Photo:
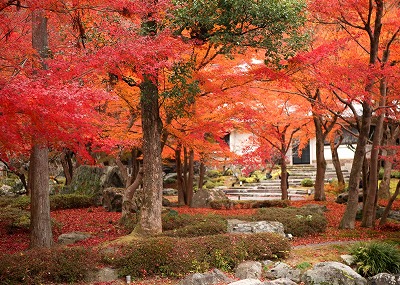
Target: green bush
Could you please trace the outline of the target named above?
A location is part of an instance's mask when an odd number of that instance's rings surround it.
[[[304,178],[301,182],[301,185],[304,187],[312,187],[314,184],[313,180],[312,180],[308,178]]]
[[[199,222],[194,223],[181,228],[163,232],[163,235],[167,236],[180,237],[191,237],[211,235],[226,233],[227,229],[227,221],[222,218],[217,217],[210,219],[205,219]]]
[[[172,177],[168,177],[170,178],[165,179],[163,183],[166,185],[174,184],[177,183],[177,179]]]
[[[369,276],[373,276],[379,273],[388,273],[395,274],[400,273],[400,252],[397,247],[391,244],[383,242],[373,242],[369,243],[360,243],[353,246],[350,250],[350,254],[354,256],[357,268],[357,272],[362,275],[367,277]]]
[[[81,194],[56,194],[58,195],[54,195],[50,196],[50,206],[51,210],[65,209],[86,208],[93,206],[95,206],[95,200],[93,196]]]
[[[136,240],[120,250],[120,254],[116,255],[114,253],[113,265],[120,269],[120,276],[131,275],[135,277],[140,277],[156,275],[167,276],[182,276],[192,272],[203,272],[212,268],[217,268],[227,270],[231,270],[238,264],[244,260],[260,260],[282,258],[287,256],[289,252],[290,246],[287,240],[276,234],[268,233],[261,233],[252,235],[240,234],[236,234],[230,235],[226,234],[191,238],[177,238],[169,237],[149,238],[145,240]]]
[[[59,248],[31,250],[23,253],[2,255],[0,258],[2,261],[0,264],[0,284],[8,285],[15,284],[32,284],[55,283],[69,283],[82,281],[88,271],[95,268],[98,259],[95,253],[89,250],[77,247],[71,248],[65,248],[57,247]]]
[[[215,215],[193,215],[168,213],[163,215],[162,219],[163,227],[163,235],[167,236],[182,237],[193,237],[207,235],[212,235],[216,234],[225,233],[227,229],[227,221],[222,217]]]
[[[392,170],[391,174],[391,178],[395,178],[400,179],[400,171],[396,170]]]
[[[216,170],[209,170],[206,172],[206,176],[212,178],[216,178],[221,176],[222,175],[220,171]]]
[[[22,196],[12,197],[0,197],[0,208],[9,207],[21,209],[26,209],[29,207],[30,203],[30,197],[25,195],[20,195]]]
[[[216,200],[211,202],[210,203],[210,207],[214,209],[245,209],[258,208],[279,207],[288,207],[290,202],[287,200],[267,200],[263,201],[247,200]]]
[[[8,206],[6,207],[0,207],[0,222],[4,223],[5,226],[8,232],[11,233],[16,229],[20,229],[29,230],[30,222],[30,213],[29,211],[17,208],[13,208],[13,207]]]
[[[204,185],[205,188],[210,189],[215,188],[216,184],[213,182],[209,180],[207,180]]]
[[[381,180],[383,179],[384,173],[384,169],[382,166],[379,170],[378,175],[378,179]]]
[[[51,210],[66,209],[81,208],[85,208],[95,206],[95,200],[93,196],[81,194],[58,194],[50,196],[50,204]],[[0,197],[0,207],[3,208],[7,207],[21,209],[28,209],[30,202],[30,197],[25,195],[21,196],[15,197]]]

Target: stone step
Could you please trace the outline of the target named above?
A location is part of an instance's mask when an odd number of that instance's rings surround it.
[[[256,194],[262,194],[262,193],[266,194],[277,193],[281,193],[281,189],[280,187],[278,188],[268,188],[262,189],[258,188],[254,189],[245,189],[235,188],[223,189],[223,192],[228,195],[236,195],[243,194],[247,195]],[[290,188],[289,187],[288,192],[294,194],[309,195],[314,190],[311,188],[306,188],[298,189],[294,188]]]

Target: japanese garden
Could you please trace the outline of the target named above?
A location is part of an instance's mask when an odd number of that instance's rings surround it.
[[[124,284],[217,285],[289,284],[317,285],[400,284],[400,68],[400,3],[393,0],[189,0],[1,0],[0,8],[0,284]]]

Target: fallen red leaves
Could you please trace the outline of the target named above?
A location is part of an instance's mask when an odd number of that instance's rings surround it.
[[[77,245],[91,247],[127,234],[127,232],[117,225],[121,214],[113,212],[108,212],[102,207],[97,208],[81,209],[63,210],[53,211],[51,215],[56,224],[54,234],[55,242],[60,234],[75,231],[91,233],[92,237],[76,244]],[[294,238],[292,242],[294,246],[298,245],[313,244],[334,241],[378,239],[386,237],[389,232],[398,232],[400,228],[399,224],[390,223],[382,228],[378,228],[373,229],[360,227],[359,221],[356,224],[356,229],[352,230],[339,230],[338,226],[345,210],[345,205],[338,204],[333,201],[318,202],[308,200],[304,201],[294,201],[290,204],[295,207],[300,207],[306,204],[315,204],[326,205],[328,210],[326,214],[328,221],[328,227],[325,233],[303,238]],[[21,230],[16,230],[9,234],[4,225],[0,224],[0,252],[13,253],[27,249],[29,244],[29,232]],[[206,214],[210,213],[222,215],[252,215],[257,209],[243,209],[219,210],[200,208],[179,207],[173,209],[180,213],[193,214]],[[396,203],[396,208],[400,207],[400,203]]]

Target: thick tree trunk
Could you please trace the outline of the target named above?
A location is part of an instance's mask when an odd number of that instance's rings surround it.
[[[51,247],[53,243],[51,224],[50,211],[49,188],[49,175],[48,154],[48,150],[46,146],[42,146],[35,144],[31,151],[29,171],[29,183],[31,191],[31,206],[30,241],[30,248]]]
[[[29,186],[31,193],[31,201],[30,248],[49,247],[53,244],[51,224],[50,213],[49,188],[49,177],[48,150],[46,144],[39,144],[34,142],[31,151],[29,173]],[[32,13],[32,47],[38,52],[40,57],[42,60],[42,69],[48,69],[44,59],[48,57],[48,45],[47,20],[43,10],[34,10]]]
[[[162,123],[159,114],[158,89],[156,79],[149,75],[145,75],[143,81],[140,86],[141,94],[141,98],[140,102],[141,106],[142,125],[143,135],[143,168],[144,176],[143,180],[144,196],[144,202],[140,210],[139,221],[134,231],[139,234],[144,235],[154,235],[162,232],[161,212],[162,208],[162,195],[163,183],[162,170],[161,145]]]
[[[380,184],[378,192],[378,197],[382,199],[389,199],[390,195],[390,188],[391,172],[393,165],[391,158],[395,155],[396,151],[389,146],[395,145],[400,133],[400,125],[396,126],[392,126],[388,125],[385,132],[386,136],[386,141],[385,145],[390,147],[386,149],[386,153],[384,156],[384,162],[385,160],[383,178]]]
[[[130,218],[133,210],[133,198],[136,191],[140,186],[142,184],[143,178],[143,168],[139,168],[139,172],[137,174],[134,182],[132,183],[125,189],[123,197],[122,206],[122,210],[121,221],[125,221],[125,220]]]
[[[370,171],[368,188],[367,193],[366,200],[364,200],[364,208],[361,226],[366,227],[374,227],[375,223],[378,185],[379,165],[379,157],[381,142],[382,142],[385,114],[382,112],[379,116],[376,124],[373,139],[370,162]],[[380,83],[380,92],[381,98],[379,104],[383,108],[386,104],[386,94],[387,86],[386,82],[383,78]]]
[[[386,207],[385,208],[384,212],[380,220],[380,221],[379,225],[382,226],[385,224],[393,203],[396,199],[400,192],[400,180],[397,184],[395,192],[391,198],[390,199]]]
[[[204,182],[205,173],[206,169],[203,161],[202,163],[201,161],[200,165],[199,178],[198,185],[198,189],[202,189]]]
[[[189,155],[188,160],[189,158],[188,169],[188,180],[186,185],[187,201],[187,205],[191,205],[192,200],[193,196],[193,192],[194,174],[194,150],[192,149],[189,150]]]
[[[346,229],[354,229],[357,210],[358,206],[358,202],[360,174],[362,169],[366,148],[369,132],[371,120],[371,109],[367,101],[362,104],[363,108],[363,112],[360,131],[356,149],[352,165],[349,182],[349,192],[348,201],[345,212],[342,218],[340,223],[339,228]]]
[[[186,201],[185,194],[185,190],[184,192],[185,186],[182,170],[181,151],[181,147],[182,146],[178,145],[175,151],[176,168],[177,176],[178,199],[178,205],[182,206],[185,205],[185,199]]]
[[[61,163],[62,165],[65,178],[66,178],[65,185],[70,185],[72,180],[73,174],[73,170],[72,156],[72,152],[69,150],[63,150],[61,156]]]
[[[379,186],[378,193],[378,198],[381,199],[388,199],[390,196],[390,186],[391,174],[393,163],[389,160],[385,160],[384,165],[384,167],[383,176]],[[395,154],[392,150],[388,150],[387,153],[388,157],[389,155],[391,156]]]
[[[317,166],[316,175],[314,199],[316,201],[325,201],[326,199],[324,188],[325,177],[326,167],[326,161],[324,155],[324,143],[325,137],[323,133],[321,121],[319,119],[315,114],[313,118],[314,122],[316,135],[316,164]]]
[[[282,194],[281,199],[284,200],[288,200],[288,175],[286,162],[285,157],[282,158],[281,167],[281,188]]]
[[[331,153],[332,157],[332,163],[334,167],[338,182],[338,185],[343,185],[344,187],[345,183],[344,176],[341,168],[340,159],[338,153],[338,147],[340,146],[342,139],[342,135],[338,143],[334,144],[336,143],[333,141],[330,142]]]

